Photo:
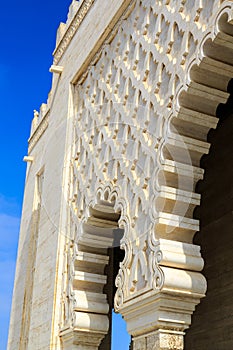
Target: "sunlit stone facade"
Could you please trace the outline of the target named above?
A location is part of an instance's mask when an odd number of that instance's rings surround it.
[[[205,174],[199,160],[210,150],[209,130],[217,127],[219,115],[231,107],[231,79],[233,75],[233,1],[212,0],[84,0],[72,2],[66,23],[59,26],[52,70],[53,80],[47,103],[42,105],[39,113],[35,112],[29,142],[25,191],[8,346],[8,350],[76,349],[85,350],[109,349],[110,310],[113,306],[125,319],[134,350],[184,350],[184,336],[189,327],[187,339],[188,349],[207,349],[206,340],[196,341],[202,332],[191,326],[193,312],[208,290],[206,279],[202,272],[204,261],[201,255],[201,247],[193,242],[193,237],[199,230],[199,221],[193,210],[200,205],[201,196],[196,187]],[[232,341],[227,346],[217,345],[211,349],[229,349]],[[212,328],[219,322],[213,319]],[[203,330],[207,323],[203,321]]]

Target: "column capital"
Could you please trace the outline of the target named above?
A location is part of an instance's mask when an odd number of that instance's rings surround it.
[[[161,292],[156,294],[153,292],[149,292],[128,302],[126,302],[120,310],[121,315],[122,315],[127,323],[127,327],[129,334],[135,337],[150,333],[159,329],[164,330],[170,329],[182,333],[188,328],[191,323],[191,316],[195,308],[195,305],[199,303],[199,299],[192,299],[186,296],[175,296],[170,293],[165,293]]]

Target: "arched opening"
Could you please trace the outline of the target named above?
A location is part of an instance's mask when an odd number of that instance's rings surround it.
[[[218,33],[214,40],[208,39],[202,48],[203,57],[199,65],[192,66],[190,73],[191,81],[187,90],[183,91],[179,96],[180,108],[178,118],[174,118],[173,122],[179,134],[193,138],[193,145],[196,141],[194,150],[197,155],[190,153],[192,165],[204,169],[204,179],[198,182],[194,189],[201,197],[201,205],[194,210],[194,219],[200,220],[200,232],[194,237],[194,243],[200,246],[205,263],[203,274],[207,281],[207,294],[193,314],[191,326],[185,337],[185,349],[198,350],[210,349],[217,350],[231,349],[233,345],[233,339],[231,331],[233,320],[233,311],[230,300],[232,294],[233,276],[233,262],[232,253],[233,241],[232,236],[233,222],[232,211],[233,207],[232,202],[233,194],[232,183],[233,167],[231,163],[233,147],[233,86],[231,78],[233,77],[233,25],[228,21],[228,17],[225,13],[218,21]],[[205,154],[199,163],[200,156]]]
[[[205,171],[204,179],[198,183],[197,190],[201,195],[201,205],[195,210],[195,217],[200,220],[200,232],[195,235],[194,243],[200,245],[202,250],[202,255],[205,261],[205,266],[203,272],[207,280],[208,286],[206,297],[203,299],[193,315],[192,324],[185,338],[185,349],[194,350],[202,350],[206,349],[221,350],[231,349],[233,346],[233,336],[232,332],[233,318],[233,306],[231,301],[233,290],[233,205],[233,166],[232,162],[233,148],[233,80],[231,80],[228,85],[227,89],[230,95],[226,104],[220,104],[217,109],[216,116],[220,119],[215,130],[211,129],[208,135],[208,140],[211,144],[210,150],[208,155],[202,157],[201,166]]]
[[[121,348],[123,350],[128,350],[130,345],[130,337],[127,333],[126,328],[126,323],[120,315],[116,316],[114,310],[114,298],[116,291],[115,280],[121,263],[124,259],[125,252],[120,247],[120,242],[124,234],[124,228],[120,228],[119,221],[121,217],[121,213],[114,210],[115,201],[103,200],[99,199],[97,204],[89,207],[89,214],[87,219],[83,225],[83,231],[78,241],[78,249],[76,263],[75,262],[76,285],[74,282],[74,289],[79,293],[84,293],[84,297],[86,301],[86,311],[89,316],[91,312],[96,315],[108,316],[108,327],[102,332],[103,336],[98,348],[100,350],[108,350]],[[97,322],[102,322],[100,317]]]

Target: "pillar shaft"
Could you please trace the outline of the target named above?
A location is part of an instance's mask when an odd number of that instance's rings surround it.
[[[158,331],[134,338],[133,341],[133,350],[182,350],[183,348],[183,335],[181,332],[180,334],[176,332],[172,333],[173,332],[166,332],[159,330]]]

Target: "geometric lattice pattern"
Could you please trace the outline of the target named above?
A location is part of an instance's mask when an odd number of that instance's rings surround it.
[[[226,4],[227,13],[227,2],[221,1],[172,0],[156,1],[132,1],[128,17],[121,19],[113,37],[104,46],[95,64],[90,67],[85,75],[75,87],[75,130],[74,153],[71,195],[72,203],[72,231],[74,235],[75,245],[80,243],[85,235],[83,226],[87,223],[89,213],[87,209],[105,201],[120,215],[125,233],[121,243],[126,255],[119,271],[117,282],[118,289],[115,299],[115,307],[121,309],[125,301],[148,290],[172,290],[172,268],[180,269],[181,275],[186,270],[191,281],[200,279],[200,290],[197,283],[193,283],[193,292],[203,297],[205,290],[199,272],[203,266],[199,248],[192,245],[193,236],[199,228],[199,222],[193,219],[193,211],[200,201],[200,196],[195,193],[195,185],[203,176],[203,171],[199,167],[199,162],[202,155],[208,153],[209,145],[206,141],[208,130],[217,126],[216,109],[219,103],[225,103],[228,97],[227,88],[229,76],[233,71],[229,61],[224,61],[212,53],[213,44],[217,46],[216,53],[222,50],[231,50],[232,32],[226,14],[221,18],[219,26],[216,30],[216,16]],[[184,293],[190,289],[185,280],[183,285],[178,288]],[[217,71],[220,79],[212,78]],[[74,282],[68,296],[73,293]],[[79,269],[74,268],[73,276]],[[179,254],[185,258],[176,258]]]

